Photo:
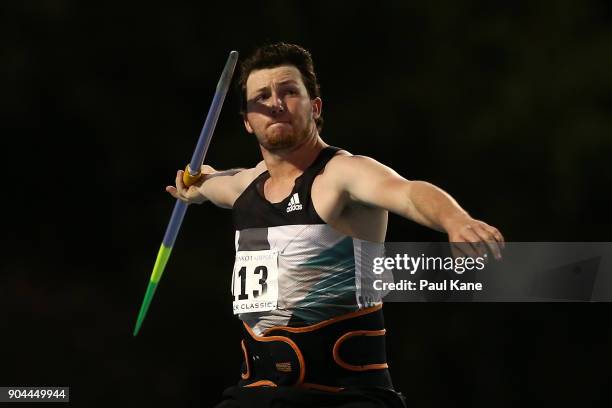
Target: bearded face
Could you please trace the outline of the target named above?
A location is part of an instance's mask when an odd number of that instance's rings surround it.
[[[255,134],[260,145],[270,151],[286,149],[298,145],[316,129],[315,119],[320,115],[321,102],[319,98],[311,100],[305,87],[299,70],[292,66],[280,66],[273,68],[253,71],[249,76],[246,83],[247,110],[244,121],[247,132]]]

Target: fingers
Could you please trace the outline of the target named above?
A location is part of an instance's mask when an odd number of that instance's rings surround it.
[[[454,236],[449,236],[454,248],[453,252],[460,252],[465,255],[471,257],[482,257],[487,258],[487,249],[494,256],[496,260],[500,260],[502,256],[501,251],[505,246],[504,238],[500,231],[493,227],[481,221],[474,220],[461,227]]]
[[[490,231],[489,231],[494,237],[496,241],[500,244],[502,249],[505,248],[505,239],[501,233],[497,228],[491,226],[487,226],[490,228]]]
[[[187,195],[187,190],[182,180],[183,170],[178,170],[175,180],[176,187],[174,186],[166,186],[165,190],[171,195],[175,198],[187,203],[189,202]]]
[[[184,202],[189,203],[189,201],[178,193],[177,189],[173,186],[167,186],[165,190],[173,197]]]
[[[177,189],[173,186],[166,186],[165,190],[169,193],[175,198],[178,198],[178,194]]]
[[[501,259],[501,251],[494,233],[490,230],[494,227],[486,226],[490,228],[486,228],[481,225],[474,228],[475,233],[477,234],[481,242],[485,244],[497,260]]]
[[[206,165],[203,164],[201,167],[201,173],[206,174],[211,174],[216,172],[216,171],[212,166]]]
[[[472,227],[468,225],[465,229],[463,233],[464,241],[459,247],[463,247],[463,252],[469,254],[467,255],[474,258],[479,257],[483,257],[486,253],[486,249],[484,245],[480,242],[480,238],[474,231]]]
[[[451,242],[451,252],[454,258],[465,257],[475,258],[476,255],[473,249],[469,243],[459,242]]]
[[[177,188],[178,193],[180,196],[184,196],[186,191],[185,185],[184,185],[182,177],[183,175],[183,171],[178,169],[177,174],[175,180],[176,190]]]
[[[179,194],[177,189],[173,186],[166,186],[165,190],[173,197],[182,201],[188,202],[187,201],[187,200]]]

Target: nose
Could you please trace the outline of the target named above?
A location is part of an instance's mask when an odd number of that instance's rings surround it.
[[[282,99],[278,94],[274,92],[271,97],[271,103],[270,107],[271,113],[275,114],[284,112],[285,109],[283,100]]]

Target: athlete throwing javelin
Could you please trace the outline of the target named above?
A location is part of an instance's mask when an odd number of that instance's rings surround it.
[[[211,202],[220,207],[232,209],[236,233],[236,256],[232,281],[233,307],[245,329],[241,345],[244,356],[243,370],[238,384],[225,390],[220,407],[404,407],[403,396],[394,390],[386,359],[382,301],[364,301],[358,281],[362,266],[357,260],[363,241],[384,242],[389,211],[426,226],[447,233],[450,242],[469,242],[478,254],[488,251],[498,258],[505,239],[496,228],[473,218],[447,193],[427,182],[407,180],[388,167],[368,157],[355,155],[326,143],[320,136],[322,125],[322,101],[310,53],[298,45],[279,43],[261,47],[242,63],[239,82],[245,129],[257,138],[263,158],[254,168],[218,172],[206,164],[201,171],[207,176],[187,189],[182,181],[183,171],[177,172],[176,185],[165,188],[174,197],[189,203]]]

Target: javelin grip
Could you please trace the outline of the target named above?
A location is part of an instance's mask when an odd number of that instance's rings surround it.
[[[185,186],[188,187],[198,182],[198,180],[202,177],[202,173],[199,172],[195,174],[192,174],[189,167],[189,164],[187,164],[185,170],[183,174],[182,180]]]

